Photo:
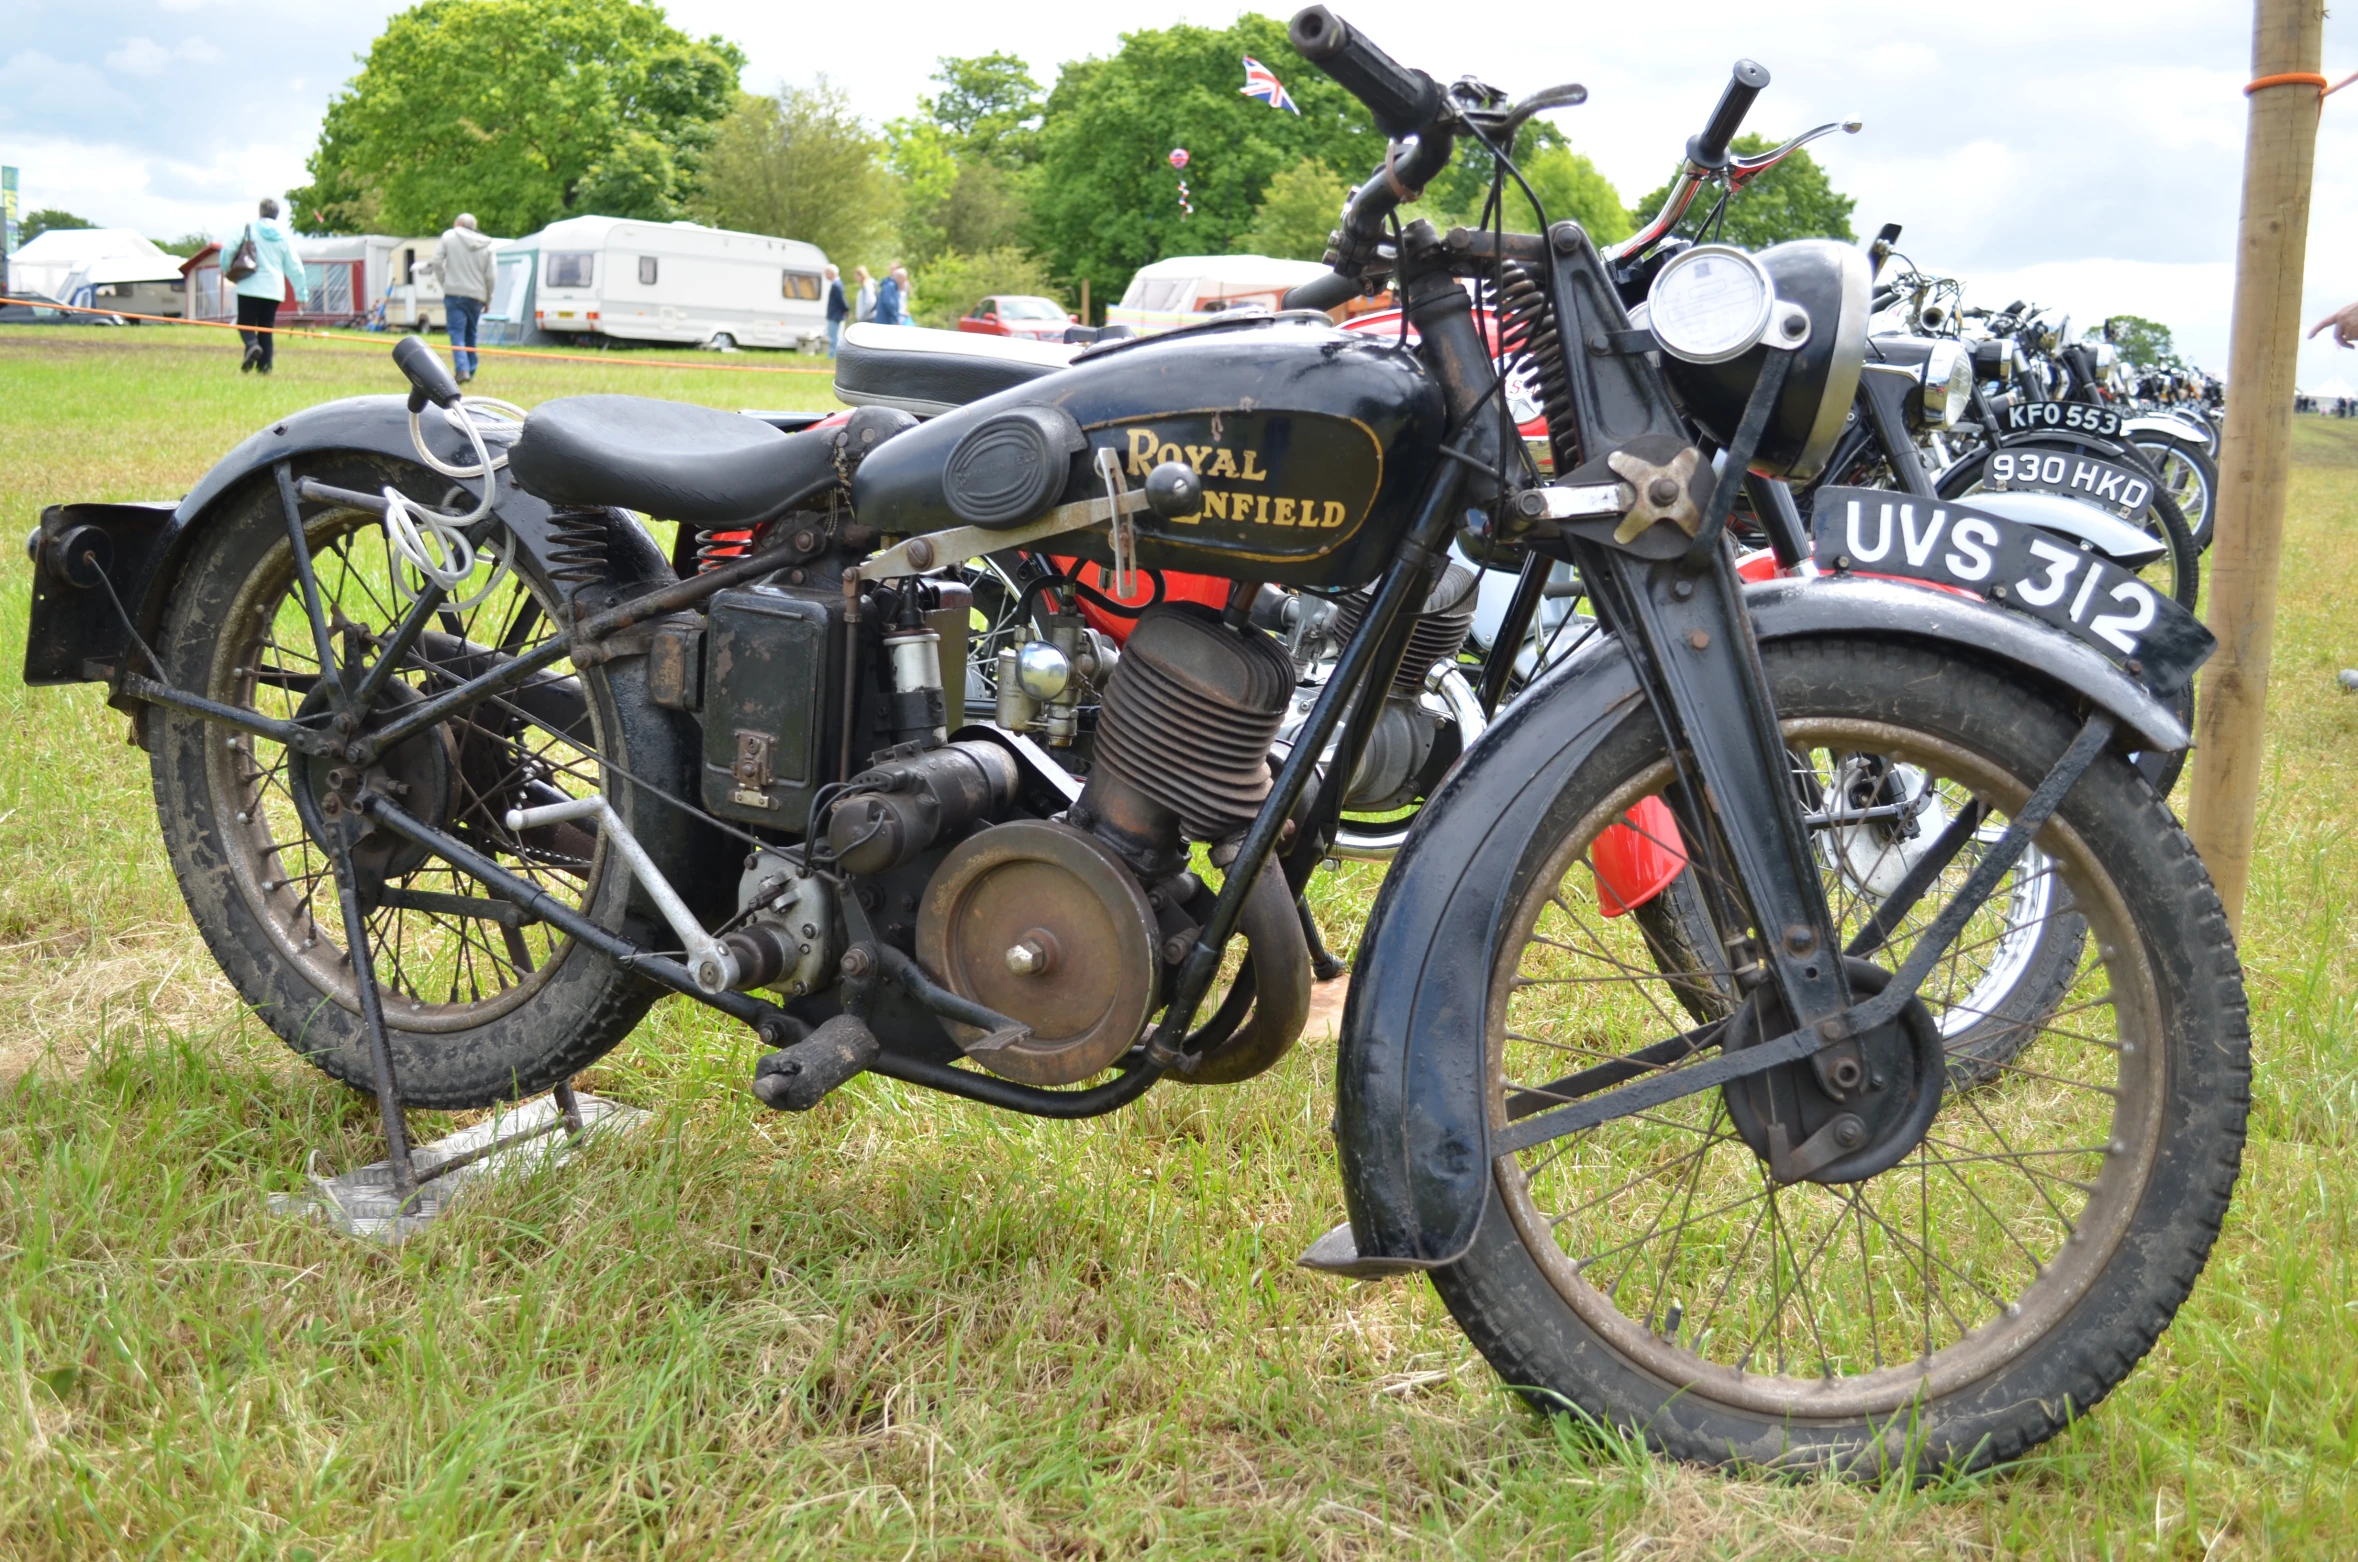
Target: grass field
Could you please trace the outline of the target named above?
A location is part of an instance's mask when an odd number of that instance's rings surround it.
[[[2199,1288],[2147,1363],[2089,1419],[2017,1468],[1919,1491],[1736,1481],[1581,1438],[1510,1399],[1421,1282],[1350,1286],[1297,1271],[1291,1258],[1341,1212],[1327,1133],[1332,1047],[1308,1044],[1272,1075],[1232,1091],[1161,1090],[1118,1117],[1079,1127],[1029,1122],[865,1078],[804,1119],[767,1114],[742,1089],[755,1047],[675,1001],[588,1076],[589,1088],[653,1109],[651,1127],[484,1199],[395,1253],[267,1215],[315,1148],[339,1168],[371,1156],[373,1108],[304,1068],[237,1007],[190,927],[156,837],[145,762],[93,688],[0,694],[0,1213],[0,1554],[8,1557],[913,1556],[2348,1556],[2358,1525],[2358,957],[2348,925],[2358,809],[2347,764],[2358,713],[2332,676],[2358,656],[2346,582],[2358,575],[2358,424],[2300,421],[2267,770],[2246,944],[2258,1064],[2251,1144],[2234,1214]],[[0,537],[22,537],[45,501],[173,497],[239,438],[291,409],[399,384],[381,348],[291,342],[271,380],[236,375],[234,347],[189,328],[0,332]],[[703,372],[707,364],[804,365],[752,354],[675,366],[494,362],[475,388],[526,403],[582,391],[633,391],[731,406],[831,406],[824,376]],[[22,643],[28,568],[12,543],[0,556],[0,656]],[[1321,886],[1340,944],[1371,879]]]

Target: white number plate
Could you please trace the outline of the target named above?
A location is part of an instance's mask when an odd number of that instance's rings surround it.
[[[2032,616],[2078,638],[2161,693],[2182,689],[2216,645],[2212,635],[2193,615],[2133,573],[2050,533],[1957,503],[1916,498],[1882,489],[1827,487],[1814,496],[1814,552],[1820,568],[1910,579],[1960,589]]]
[[[2066,450],[2013,447],[1991,451],[1984,466],[1983,487],[1994,491],[2029,490],[2051,492],[2091,501],[2131,520],[2141,517],[2150,506],[2156,488],[2151,479],[2125,466]]]
[[[2006,429],[2010,432],[2052,429],[2066,429],[2106,437],[2117,436],[2123,424],[2119,413],[2109,408],[2074,402],[2045,402],[2013,405],[2006,410]]]

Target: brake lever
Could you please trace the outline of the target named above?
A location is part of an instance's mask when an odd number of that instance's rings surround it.
[[[1731,192],[1740,192],[1750,180],[1765,172],[1808,144],[1838,131],[1848,134],[1858,134],[1863,128],[1863,117],[1851,116],[1839,121],[1823,124],[1767,152],[1748,156],[1730,156],[1723,176]]]

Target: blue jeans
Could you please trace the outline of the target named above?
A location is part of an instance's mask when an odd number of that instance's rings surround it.
[[[830,319],[827,323],[829,350],[829,356],[833,358],[838,352],[844,321],[837,319]]]
[[[460,376],[471,376],[476,370],[476,355],[473,349],[477,346],[479,327],[485,304],[482,300],[452,296],[445,298],[446,325],[455,371]]]

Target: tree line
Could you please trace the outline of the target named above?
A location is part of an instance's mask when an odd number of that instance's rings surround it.
[[[726,39],[682,34],[649,0],[426,0],[392,19],[325,115],[306,187],[290,193],[303,232],[432,232],[469,209],[488,232],[520,235],[572,214],[694,221],[811,241],[844,267],[905,261],[917,273],[921,318],[940,325],[987,292],[1021,292],[1113,302],[1138,266],[1175,254],[1250,252],[1316,260],[1351,186],[1382,158],[1383,139],[1358,103],[1290,50],[1282,21],[1249,13],[1222,29],[1184,25],[1126,33],[1113,56],[1067,63],[1045,89],[1013,54],[942,59],[912,114],[873,124],[826,78],[753,94],[738,87],[745,55]],[[1535,195],[1550,220],[1575,217],[1603,242],[1628,234],[1634,221],[1611,182],[1553,126],[1533,123],[1512,150],[1505,225],[1530,229]],[[1851,205],[1803,153],[1758,182],[1722,216],[1729,240],[1754,245],[1805,235],[1851,239]],[[1493,186],[1487,155],[1463,156],[1403,217],[1479,221]],[[1241,96],[1246,55],[1278,72],[1299,115]],[[1168,160],[1178,147],[1191,154],[1182,174]]]

